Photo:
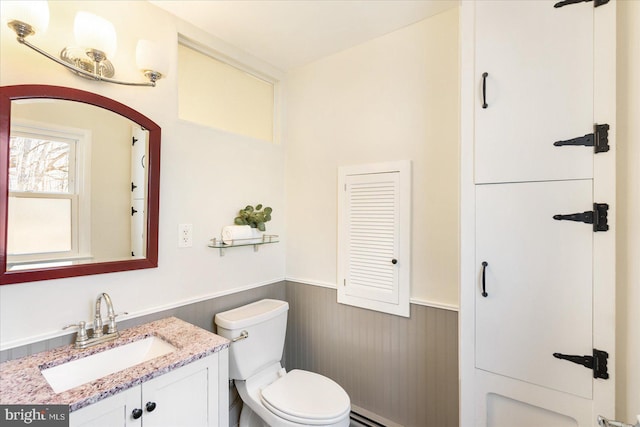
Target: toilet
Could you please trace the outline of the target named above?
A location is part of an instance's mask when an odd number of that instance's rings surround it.
[[[350,422],[350,398],[343,388],[331,379],[318,374],[302,370],[286,371],[281,364],[286,332],[288,303],[280,300],[265,299],[224,312],[216,314],[215,319],[218,334],[231,340],[229,363],[229,377],[234,380],[238,392],[243,402],[243,407],[240,418],[240,427],[298,427],[303,426],[348,427]]]

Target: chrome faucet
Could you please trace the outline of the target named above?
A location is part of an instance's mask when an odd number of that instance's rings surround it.
[[[93,338],[98,338],[103,336],[103,322],[101,314],[101,310],[102,300],[104,299],[106,303],[108,312],[108,324],[107,335],[117,333],[117,330],[115,320],[116,315],[114,311],[112,301],[110,297],[107,293],[103,293],[98,296],[96,300],[95,313],[94,325]]]
[[[73,324],[62,327],[65,329],[72,327],[77,327],[78,331],[75,342],[75,348],[82,349],[101,343],[113,340],[119,337],[116,324],[116,320],[117,315],[114,310],[112,301],[110,297],[107,293],[102,293],[96,298],[95,313],[93,327],[93,332],[90,338],[86,330],[86,322],[82,321],[77,324]],[[106,334],[104,333],[103,320],[101,314],[101,307],[103,298],[107,307],[107,330]]]

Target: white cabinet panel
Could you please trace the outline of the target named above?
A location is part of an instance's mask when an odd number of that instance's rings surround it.
[[[615,80],[616,2],[576,2],[557,8],[553,6],[560,0],[486,0],[461,2],[461,80],[463,88],[461,106],[461,304],[460,315],[461,425],[567,425],[596,426],[596,414],[614,414],[615,374],[614,313],[615,261]],[[580,213],[593,210],[593,202],[609,204],[608,232],[594,232],[591,224],[553,220],[554,215]],[[610,128],[607,152],[594,154],[594,146],[553,146],[556,141],[567,141],[593,133],[595,124],[607,124]],[[594,372],[587,367],[553,357],[554,353],[589,357],[597,349],[607,352],[609,372],[594,378]],[[486,297],[482,296],[482,262],[486,262]]]
[[[212,397],[208,390],[216,390],[216,374],[210,365],[194,363],[174,372],[169,373],[154,379],[144,384],[142,392],[142,402],[144,409],[149,404],[155,404],[155,408],[152,412],[146,411],[144,415],[144,425],[158,427],[173,427],[177,426],[204,427],[216,425],[217,419],[217,411],[209,412],[209,406],[217,405],[217,401],[209,402]],[[213,422],[208,421],[213,414]]]
[[[148,132],[136,126],[132,130],[131,163],[131,171],[132,189],[131,198],[133,199],[144,199],[147,195],[147,158],[148,136]]]
[[[122,392],[81,409],[70,413],[70,425],[76,427],[140,427],[142,424],[142,418],[133,419],[132,414],[133,409],[140,408],[140,386]]]
[[[588,398],[592,395],[593,370],[552,356],[556,352],[575,355],[590,355],[592,351],[592,264],[593,226],[580,222],[553,220],[555,214],[569,214],[592,210],[592,180],[481,185],[476,188],[476,263],[478,274],[476,298],[476,366],[481,369],[557,390]],[[481,296],[482,262],[486,262],[486,297]]]
[[[542,0],[494,1],[476,1],[476,67],[477,97],[475,105],[475,124],[476,142],[475,151],[476,183],[487,183],[591,178],[593,174],[593,147],[554,147],[553,142],[576,138],[593,132],[594,121],[593,24],[594,5],[585,4],[554,8],[555,0]],[[486,71],[486,108],[482,108],[482,75]]]

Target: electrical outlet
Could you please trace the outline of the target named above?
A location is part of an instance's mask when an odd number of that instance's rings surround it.
[[[193,245],[192,236],[193,232],[193,228],[192,224],[179,224],[178,229],[178,247],[182,248],[187,247],[192,247]]]

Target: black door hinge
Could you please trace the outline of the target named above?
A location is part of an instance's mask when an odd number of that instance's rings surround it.
[[[593,353],[591,356],[585,355],[586,356],[568,355],[557,353],[553,353],[553,356],[558,359],[566,360],[586,367],[593,370],[593,378],[609,379],[607,364],[608,358],[608,353],[604,351],[593,349]]]
[[[594,1],[594,7],[598,7],[608,3],[610,1],[608,0],[564,0],[554,4],[554,8],[559,8],[567,5],[579,3],[584,2]]]
[[[608,124],[603,124],[599,125],[597,123],[594,127],[594,132],[583,136],[567,140],[559,141],[554,142],[553,146],[593,146],[595,153],[607,152],[610,148],[608,141],[608,132],[610,128]]]
[[[604,231],[608,231],[609,228],[608,223],[608,214],[609,204],[604,204],[594,203],[594,211],[587,211],[580,213],[561,215],[563,214],[554,215],[552,219],[559,220],[566,220],[579,222],[583,222],[589,224],[593,224],[593,232]]]
[[[135,207],[131,207],[131,215],[132,217],[135,213],[139,212],[133,208]]]

